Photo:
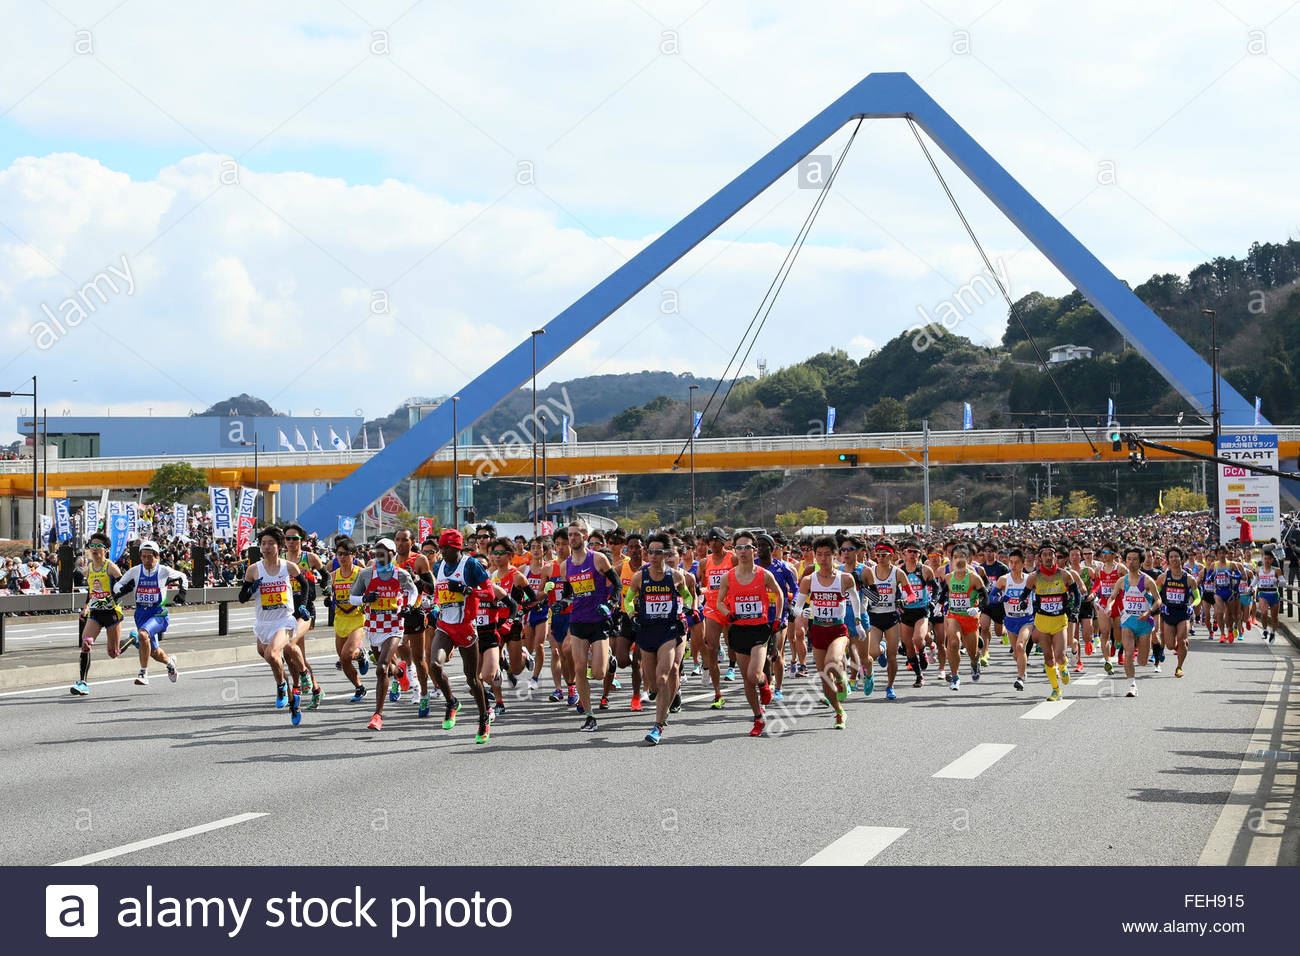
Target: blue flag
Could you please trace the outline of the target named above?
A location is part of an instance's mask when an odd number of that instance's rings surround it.
[[[700,433],[702,425],[703,411],[696,411],[694,414],[694,419],[692,437],[696,438],[700,437]]]
[[[55,513],[55,520],[59,542],[71,541],[74,535],[67,499],[56,499],[54,503]]]
[[[351,536],[355,527],[355,518],[346,516],[338,516],[337,521],[337,533],[342,536]]]
[[[834,435],[834,427],[836,420],[836,409],[832,406],[827,406],[826,431],[827,435]]]
[[[970,403],[963,403],[963,430],[973,430],[973,418],[972,409]]]
[[[1261,398],[1258,396],[1255,397],[1254,422],[1255,427],[1261,425]]]
[[[111,560],[117,561],[125,551],[129,535],[129,522],[128,517],[123,511],[110,516],[109,521],[110,547],[109,555]]]

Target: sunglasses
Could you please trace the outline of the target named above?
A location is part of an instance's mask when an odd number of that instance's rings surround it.
[[[733,550],[740,551],[751,551],[755,550],[755,546],[751,544],[745,545],[735,545]]]
[[[510,554],[510,552],[503,550],[494,550],[490,553],[494,556],[504,556]]]
[[[286,541],[297,541],[302,540],[301,536],[297,535],[286,535],[285,538]]]
[[[667,554],[667,550],[661,548],[659,549],[648,549],[647,553],[652,556],[658,555],[662,555]]]

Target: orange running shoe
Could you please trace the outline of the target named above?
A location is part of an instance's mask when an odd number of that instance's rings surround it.
[[[375,713],[370,720],[368,724],[368,729],[378,731],[382,729],[383,722],[381,714]]]
[[[631,711],[636,712],[640,712],[642,709],[642,701],[639,693],[634,693],[631,699],[630,706]]]
[[[762,736],[765,729],[765,721],[761,718],[756,718],[748,736],[756,738]]]

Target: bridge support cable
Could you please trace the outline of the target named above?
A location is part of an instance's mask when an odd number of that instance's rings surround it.
[[[910,128],[938,181],[982,259],[988,272],[998,287],[1008,307],[1008,316],[1017,322],[1033,349],[1041,366],[1045,371],[1063,403],[1067,414],[1081,430],[1094,455],[1100,458],[1100,453],[1061,388],[1035,339],[1015,310],[1013,303],[1006,288],[951,190],[919,131],[910,113],[906,118]]]
[[[734,366],[734,371],[726,392],[718,403],[711,424],[715,424],[762,330],[804,244],[865,118],[859,117],[848,139],[796,236],[763,296],[754,314],[739,339],[736,347],[708,400],[701,411],[701,422],[713,404],[723,382]],[[674,463],[679,464],[691,444],[688,437]],[[747,340],[749,344],[738,364],[736,359]],[[694,422],[690,422],[692,433],[694,429]]]

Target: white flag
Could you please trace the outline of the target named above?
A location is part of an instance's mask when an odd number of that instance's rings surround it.
[[[84,535],[87,537],[99,530],[99,523],[101,515],[98,500],[87,500],[83,508],[84,528]]]
[[[329,438],[332,448],[337,451],[341,451],[346,450],[347,446],[344,444],[343,439],[338,436],[332,426],[329,429]]]
[[[287,451],[291,452],[295,451],[294,447],[282,430],[278,431],[279,445]]]
[[[125,508],[128,524],[128,541],[139,539],[139,507],[137,503],[133,502],[126,502]]]
[[[187,505],[180,503],[173,504],[172,527],[172,533],[174,538],[188,537],[188,510]]]
[[[382,426],[378,426],[378,449],[382,451],[385,447],[385,444],[382,430]]]
[[[308,445],[299,428],[295,428],[295,438],[297,445],[299,445],[303,451],[308,451],[309,449]]]
[[[324,450],[321,444],[316,430],[314,428],[311,430],[312,440],[312,450],[320,452]]]
[[[362,450],[369,451],[368,434],[367,430],[363,424],[362,435]]]
[[[351,449],[352,445],[352,437],[350,434],[350,429],[345,429],[345,442],[348,449]]]

